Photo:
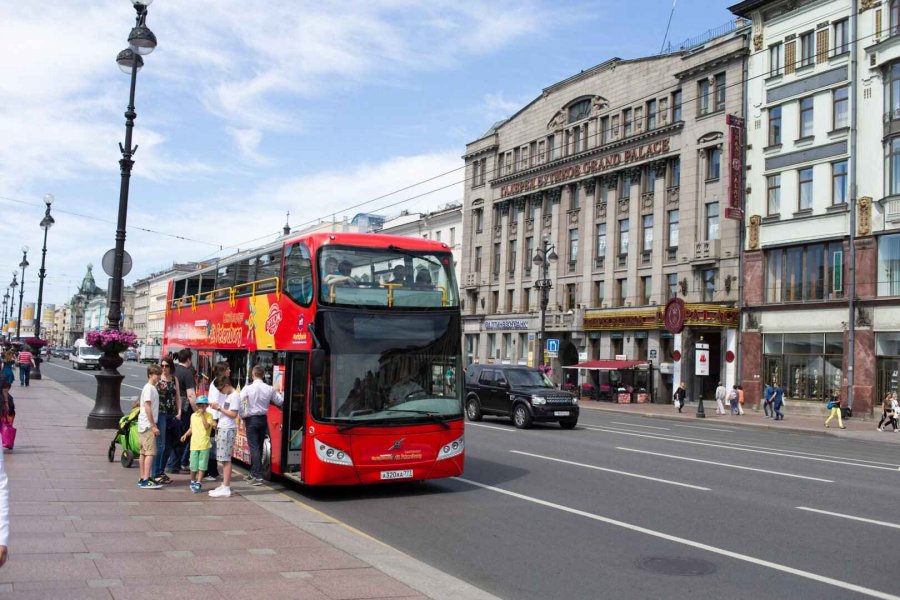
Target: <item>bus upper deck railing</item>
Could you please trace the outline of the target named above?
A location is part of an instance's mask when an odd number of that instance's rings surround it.
[[[186,296],[173,300],[170,306],[179,311],[183,308],[186,302],[188,302],[192,311],[196,311],[198,303],[205,301],[210,304],[220,296],[224,298],[227,295],[229,306],[235,306],[237,296],[247,294],[252,298],[256,296],[258,292],[264,292],[268,293],[269,290],[261,290],[258,288],[266,287],[261,284],[270,284],[274,283],[274,291],[276,295],[276,299],[280,300],[281,290],[281,281],[279,277],[273,277],[239,284],[233,286],[225,287]],[[249,293],[245,292],[241,294],[241,290],[248,290]],[[167,303],[167,309],[170,307]]]

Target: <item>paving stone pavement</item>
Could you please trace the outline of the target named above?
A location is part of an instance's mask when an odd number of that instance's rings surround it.
[[[27,387],[13,386],[17,409],[15,449],[6,451],[5,462],[10,481],[10,560],[0,571],[0,598],[106,599],[251,598],[310,600],[390,599],[489,600],[495,598],[484,592],[335,522],[291,499],[276,487],[250,488],[236,476],[231,499],[211,499],[205,492],[216,485],[205,484],[203,494],[190,494],[186,475],[174,475],[175,483],[158,490],[139,489],[137,466],[127,469],[106,458],[114,430],[89,431],[84,426],[93,401],[46,378]]]

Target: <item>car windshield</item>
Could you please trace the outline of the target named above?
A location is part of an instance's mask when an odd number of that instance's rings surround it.
[[[324,389],[320,389],[311,411],[316,420],[353,426],[442,421],[462,417],[461,387],[459,383],[460,363],[459,315],[455,311],[450,314],[421,313],[393,315],[338,311],[322,312],[325,343],[329,351],[325,374],[321,381]]]
[[[452,258],[450,252],[432,252],[412,251],[393,246],[386,248],[366,248],[329,245],[318,251],[318,264],[320,301],[325,304],[360,306],[412,308],[456,307],[459,303]]]
[[[79,350],[79,355],[87,357],[98,357],[102,354],[100,350],[92,346],[82,346]]]
[[[511,369],[506,372],[508,380],[511,386],[520,387],[539,387],[554,388],[555,386],[540,372],[536,370],[518,369]]]

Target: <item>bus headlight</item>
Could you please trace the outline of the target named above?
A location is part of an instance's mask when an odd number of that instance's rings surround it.
[[[321,461],[326,463],[347,466],[353,466],[353,462],[346,452],[330,446],[319,441],[315,441],[315,447],[317,456]]]
[[[463,436],[455,440],[444,445],[438,452],[437,461],[451,458],[460,455],[464,450],[464,436]]]

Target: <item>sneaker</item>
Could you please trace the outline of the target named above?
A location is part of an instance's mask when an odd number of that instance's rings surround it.
[[[221,486],[210,491],[209,496],[213,497],[222,498],[226,498],[230,497],[232,493],[230,487]]]
[[[164,473],[157,478],[159,479],[160,483],[164,484],[169,484],[173,481],[169,476]]]
[[[248,483],[253,481],[254,479],[254,477],[252,475],[248,474],[243,477],[243,480]]]
[[[143,481],[138,485],[143,489],[158,489],[162,487],[162,485],[152,480],[148,479]]]
[[[201,489],[201,485],[200,483],[195,481],[191,481],[190,486],[191,491],[194,493],[200,493]]]
[[[261,486],[265,483],[263,479],[255,478],[254,478],[249,482],[251,486]]]
[[[206,475],[203,479],[203,481],[217,481],[217,477],[210,475]]]

